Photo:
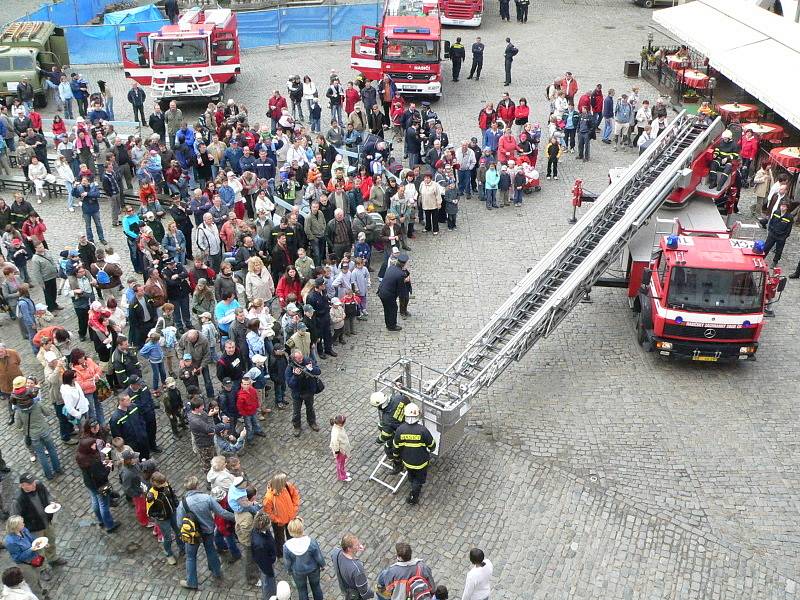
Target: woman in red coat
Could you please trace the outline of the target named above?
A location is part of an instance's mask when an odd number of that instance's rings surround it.
[[[497,121],[497,113],[495,112],[493,103],[489,102],[479,113],[478,118],[478,125],[483,135],[487,129],[488,129],[492,123]]]
[[[287,269],[286,273],[280,277],[275,294],[278,297],[281,307],[285,309],[287,302],[287,298],[290,294],[294,293],[298,302],[302,302],[301,295],[303,285],[297,270],[294,265],[290,265]]]
[[[743,171],[742,176],[742,180],[747,186],[749,177],[751,163],[755,158],[758,152],[759,144],[759,138],[750,130],[745,128],[741,141],[741,145],[740,156],[742,160],[742,167]]]
[[[519,128],[520,133],[524,126],[529,120],[529,108],[525,97],[521,97],[515,109],[514,114],[514,122]]]

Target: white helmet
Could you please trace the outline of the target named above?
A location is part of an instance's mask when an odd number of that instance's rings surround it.
[[[374,407],[380,407],[384,405],[387,401],[387,397],[381,392],[377,391],[372,393],[369,400],[370,404]]]
[[[418,406],[414,403],[407,403],[404,408],[404,416],[406,420],[410,419],[415,420],[419,418],[420,414],[420,410]]]

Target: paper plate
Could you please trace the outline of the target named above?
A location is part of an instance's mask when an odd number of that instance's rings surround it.
[[[35,552],[44,548],[48,545],[49,541],[47,537],[40,537],[33,540],[31,547]]]
[[[109,454],[111,452],[112,448],[111,446],[105,446],[99,451],[105,454]]]
[[[53,514],[57,512],[61,509],[61,505],[58,503],[54,502],[44,507],[44,511],[49,514]]]

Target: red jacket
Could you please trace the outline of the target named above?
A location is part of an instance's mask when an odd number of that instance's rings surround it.
[[[560,81],[562,91],[564,91],[567,97],[573,97],[577,94],[578,88],[578,84],[574,77],[568,82],[565,77]]]
[[[355,104],[361,100],[359,92],[356,88],[347,88],[345,92],[344,111],[347,116],[355,110]]]
[[[749,140],[746,135],[741,138],[741,148],[740,155],[742,159],[754,159],[756,155],[758,150],[759,142],[756,136],[752,136]]]
[[[592,107],[592,112],[598,113],[602,113],[603,109],[604,99],[602,92],[594,93],[598,91],[596,89],[591,98]]]
[[[504,162],[509,159],[515,160],[517,148],[517,139],[513,136],[504,135],[500,136],[497,152],[497,157],[500,162]]]
[[[31,121],[32,128],[36,131],[42,130],[42,119],[41,114],[35,111],[31,111],[28,116]]]
[[[514,112],[514,116],[515,120],[521,120],[521,122],[527,122],[529,117],[529,105],[517,105]]]
[[[581,114],[583,107],[588,107],[591,113],[593,108],[590,96],[587,92],[580,97],[577,105],[576,110]]]
[[[58,122],[53,122],[52,127],[52,131],[55,138],[61,135],[66,134],[66,127],[63,120]]]
[[[258,391],[252,386],[246,389],[240,389],[237,395],[237,410],[241,416],[254,416],[258,411],[260,404]]]
[[[487,114],[486,109],[482,109],[479,113],[478,118],[478,123],[479,129],[484,130],[489,128],[492,123],[497,121],[497,113],[493,111]]]
[[[216,528],[222,536],[228,537],[234,534],[234,521],[229,521],[214,513],[213,517]],[[218,501],[218,502],[222,508],[229,511],[231,510],[226,497],[225,497]]]
[[[45,239],[44,235],[47,230],[47,228],[43,221],[39,220],[36,224],[27,219],[23,223],[21,233],[27,238],[32,238],[33,240],[41,242]]]
[[[285,308],[289,294],[294,293],[298,300],[300,299],[303,286],[299,279],[294,282],[287,282],[285,275],[280,277],[275,294],[279,299],[280,304],[282,308]]]
[[[514,102],[509,100],[507,103],[502,102],[498,104],[497,111],[498,116],[507,124],[512,124],[515,113],[515,106]]]
[[[267,113],[272,119],[277,121],[280,117],[282,113],[282,108],[287,108],[287,104],[286,99],[282,96],[277,98],[273,96],[268,99],[268,108]]]

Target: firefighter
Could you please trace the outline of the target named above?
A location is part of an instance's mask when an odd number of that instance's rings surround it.
[[[407,471],[411,486],[412,487],[406,502],[413,505],[418,503],[421,490],[427,478],[427,470],[430,459],[430,453],[436,449],[436,443],[430,431],[419,422],[420,414],[419,407],[413,403],[407,403],[404,408],[404,423],[397,428],[393,439],[394,457],[399,459]]]
[[[386,455],[393,463],[393,475],[402,472],[402,463],[394,457],[393,439],[397,428],[403,423],[406,398],[399,392],[394,393],[391,397],[387,397],[383,392],[374,392],[370,397],[370,403],[379,410],[379,435],[376,442],[384,445],[384,451]]]
[[[450,52],[450,57],[452,64],[452,78],[453,82],[458,82],[462,64],[466,57],[465,48],[461,41],[461,37],[457,37],[455,43],[451,45]]]
[[[709,165],[708,187],[712,188],[716,187],[717,191],[721,191],[730,175],[733,167],[733,162],[739,160],[739,146],[733,139],[733,134],[729,129],[723,132],[719,145],[714,149],[713,158]]]
[[[790,201],[787,199],[781,200],[779,208],[772,215],[767,226],[768,234],[764,248],[765,258],[774,247],[775,251],[772,264],[773,268],[777,267],[782,255],[784,245],[790,234],[793,226],[793,220],[790,210]]]

